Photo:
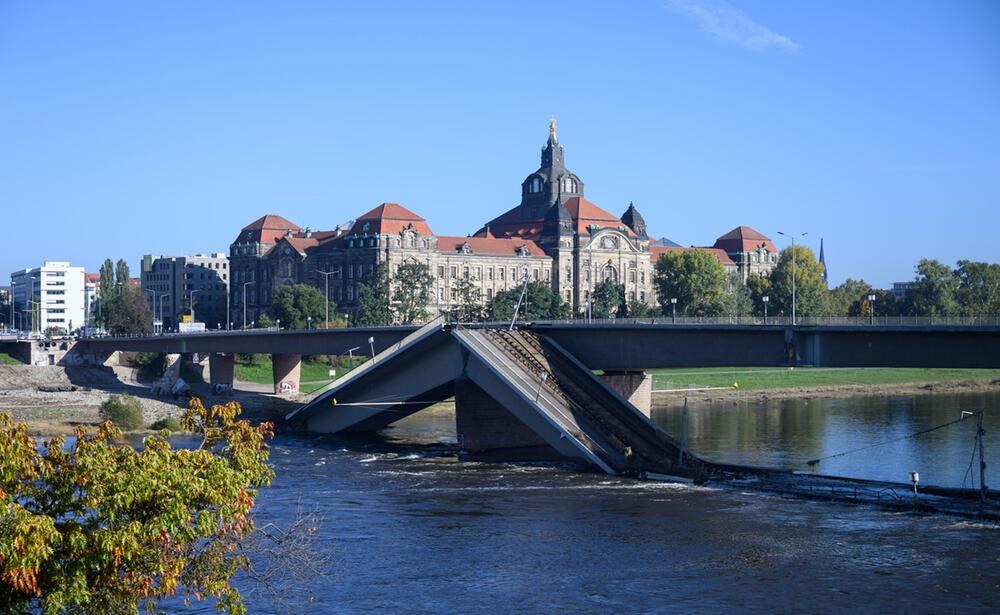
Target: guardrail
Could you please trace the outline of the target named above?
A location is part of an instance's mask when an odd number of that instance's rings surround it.
[[[788,326],[792,326],[792,317],[780,316],[764,318],[760,316],[745,316],[701,317],[679,316],[674,318],[669,317],[588,319],[533,320],[519,320],[517,325],[573,325],[622,326],[642,324],[687,326],[695,325]],[[1000,316],[910,317],[893,316],[823,317],[804,316],[796,318],[795,326],[944,326],[978,328],[1000,328]],[[334,329],[280,329],[276,327],[225,330],[207,329],[203,331],[120,335],[102,334],[78,337],[79,340],[112,338],[129,339],[160,337],[184,337],[208,335],[221,336],[237,336],[249,334],[263,334],[317,333]],[[510,321],[462,322],[448,319],[446,324],[477,327],[510,327]],[[388,325],[376,327],[355,327],[376,331],[380,329],[414,328],[428,323],[415,323],[406,325]]]

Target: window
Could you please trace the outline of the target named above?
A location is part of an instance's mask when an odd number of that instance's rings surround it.
[[[539,269],[535,268],[537,269],[533,269],[532,276],[533,280],[537,282],[538,281],[540,280],[540,274]]]
[[[537,193],[542,191],[542,183],[540,178],[536,176],[532,178],[529,187],[529,193]]]
[[[636,274],[635,270],[630,270],[629,273],[629,280],[632,284],[636,282]]]
[[[641,272],[640,273],[640,283],[645,284],[645,272],[643,271]]]
[[[443,301],[444,299],[444,290],[441,286],[438,289],[438,301]]]
[[[348,279],[353,279],[354,275],[354,268],[349,265],[348,264],[347,269]]]
[[[585,270],[585,281],[589,282],[590,280],[591,282],[591,273],[590,269],[586,269],[588,270]]]
[[[457,289],[453,288],[451,290],[451,300],[456,302],[457,298]]]
[[[617,271],[611,264],[605,266],[603,276],[604,274],[604,281],[610,281],[616,283],[618,282],[618,275]]]
[[[640,302],[641,300],[644,304],[646,300],[646,294],[643,290],[641,293],[640,291]]]
[[[467,267],[463,267],[463,278],[468,279],[469,279],[469,268]]]
[[[450,269],[450,277],[453,279],[457,278],[457,266],[451,266]]]
[[[443,265],[439,265],[437,269],[437,276],[439,279],[443,279],[445,274],[445,268]]]
[[[488,301],[492,301],[492,300],[494,296],[494,292],[492,288],[488,288],[486,296]]]
[[[572,271],[571,267],[567,266],[565,269],[565,281],[568,281],[567,282],[572,280]]]
[[[492,281],[494,278],[494,268],[490,266],[487,270],[487,280]]]
[[[475,272],[475,279],[478,280],[482,279],[482,268],[480,267],[476,267]]]
[[[501,281],[505,280],[505,268],[501,266],[498,270],[499,278]]]

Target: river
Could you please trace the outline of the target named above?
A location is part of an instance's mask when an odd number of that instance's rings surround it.
[[[298,507],[323,516],[317,549],[331,557],[327,574],[285,595],[290,613],[487,613],[530,612],[618,613],[669,612],[996,612],[1000,605],[1000,527],[945,516],[923,516],[853,505],[790,499],[730,488],[704,488],[618,478],[559,464],[514,464],[463,462],[456,457],[452,414],[430,409],[402,421],[382,438],[365,441],[278,436],[271,451],[278,478],[258,499],[258,523],[288,524]],[[715,460],[792,467],[804,460],[899,437],[956,418],[961,410],[986,409],[987,453],[1000,456],[1000,394],[771,402],[763,405],[692,405],[686,417],[687,442],[694,452]],[[820,464],[823,473],[906,481],[908,470],[917,469],[928,483],[962,485],[975,432],[972,421]],[[657,410],[653,418],[671,434],[680,434],[681,410]],[[250,613],[284,612],[266,597],[250,597]],[[204,602],[188,611],[211,612]]]

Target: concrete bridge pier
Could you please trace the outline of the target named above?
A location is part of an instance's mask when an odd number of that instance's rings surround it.
[[[213,389],[217,393],[222,392],[224,388],[231,389],[234,382],[235,360],[235,355],[231,354],[212,353],[209,358],[209,367],[210,383]]]
[[[301,354],[272,354],[272,366],[274,389],[275,394],[295,394],[299,393],[301,368]]]
[[[544,440],[470,379],[462,377],[454,382],[455,396],[456,431],[462,452],[472,457],[486,459],[522,460],[561,459],[566,458],[547,444]]]
[[[643,371],[606,371],[599,378],[612,389],[618,393],[638,409],[648,418],[651,414],[652,376]]]

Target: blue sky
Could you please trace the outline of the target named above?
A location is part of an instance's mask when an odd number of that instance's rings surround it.
[[[426,217],[435,233],[464,235],[518,202],[521,180],[537,166],[550,115],[556,116],[569,167],[585,181],[588,198],[618,215],[634,200],[654,233],[686,245],[708,245],[731,228],[744,223],[780,241],[777,230],[805,232],[812,248],[824,237],[833,284],[849,276],[884,285],[910,277],[919,258],[1000,260],[1000,2],[944,2],[637,0],[630,2],[145,2],[0,1],[0,207],[7,230],[0,265],[4,273],[49,259],[67,259],[95,270],[104,256],[125,257],[136,270],[141,255],[225,251],[241,227],[264,213],[278,213],[313,229],[331,228],[385,201],[397,201]]]

